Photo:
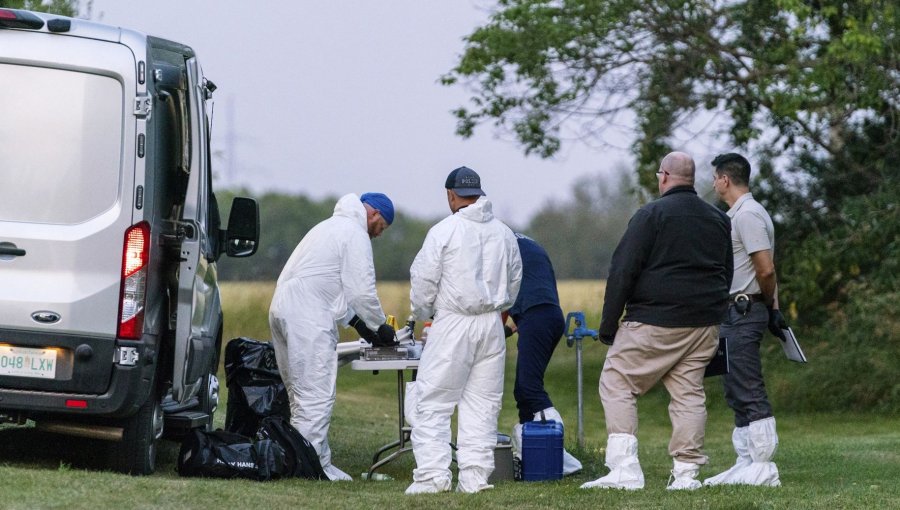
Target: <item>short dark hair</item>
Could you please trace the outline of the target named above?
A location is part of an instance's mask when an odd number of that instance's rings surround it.
[[[736,153],[727,153],[716,156],[711,163],[714,167],[717,174],[721,175],[723,174],[728,175],[729,179],[736,185],[743,186],[749,186],[751,170],[750,162],[741,155]]]

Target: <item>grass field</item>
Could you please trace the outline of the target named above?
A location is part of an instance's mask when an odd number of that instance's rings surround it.
[[[376,449],[396,436],[396,379],[392,373],[355,372],[346,367],[339,370],[338,397],[330,435],[335,464],[358,479],[350,483],[333,483],[286,480],[264,483],[239,480],[203,480],[179,478],[174,469],[178,445],[164,441],[156,474],[139,479],[102,471],[105,442],[44,434],[31,428],[0,428],[0,508],[92,508],[197,508],[208,509],[261,508],[501,508],[667,508],[738,509],[851,508],[884,509],[900,507],[900,418],[871,415],[835,414],[777,414],[781,444],[776,458],[781,472],[782,488],[719,487],[684,493],[669,493],[665,488],[671,463],[666,450],[670,432],[665,392],[655,391],[640,400],[639,452],[646,479],[646,489],[638,492],[580,490],[578,485],[606,473],[601,461],[605,437],[603,417],[596,391],[597,378],[607,348],[596,342],[585,343],[585,450],[575,446],[576,428],[575,353],[562,342],[556,351],[547,374],[547,388],[567,422],[566,445],[585,465],[584,472],[557,482],[532,483],[502,482],[494,490],[476,495],[444,494],[411,498],[401,494],[410,481],[414,458],[409,453],[382,469],[393,481],[359,482],[358,475],[366,470]],[[266,317],[273,284],[226,284],[223,288],[228,339],[239,336],[268,339]],[[734,455],[730,444],[731,418],[722,398],[719,380],[708,380],[709,419],[706,444],[711,463],[701,471],[701,476],[710,476],[732,465]],[[602,282],[563,282],[560,286],[564,311],[593,310],[588,316],[588,325],[595,328],[602,291]],[[386,311],[404,320],[408,309],[407,285],[390,283],[378,286]],[[515,421],[516,411],[512,393],[515,341],[509,340],[506,387],[499,431],[507,433]],[[225,405],[222,401],[216,422],[223,424]]]

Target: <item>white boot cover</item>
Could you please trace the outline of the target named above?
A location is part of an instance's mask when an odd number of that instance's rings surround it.
[[[644,485],[644,479],[637,455],[637,438],[630,434],[615,433],[609,436],[606,451],[606,466],[610,469],[610,473],[596,480],[583,484],[580,488],[614,488],[632,490],[642,489]]]
[[[739,455],[739,460],[733,468],[704,482],[706,485],[729,484],[735,484],[776,487],[781,485],[777,466],[771,461],[777,449],[778,441],[775,418],[771,417],[765,419],[752,422],[746,428],[746,459],[742,455],[735,440],[735,447]]]
[[[674,460],[669,484],[667,487],[668,490],[695,490],[701,488],[702,484],[697,478],[700,469],[700,465],[692,463],[687,463]]]
[[[328,477],[330,481],[352,481],[352,477],[348,474],[343,471],[332,464],[328,464],[327,466],[323,466],[323,470]]]
[[[450,489],[451,481],[445,478],[435,479],[417,482],[415,480],[405,491],[406,495],[426,494],[448,492]]]
[[[511,445],[513,452],[514,456],[521,460],[522,456],[522,436],[523,426],[521,423],[517,423],[512,427],[512,432],[510,437],[511,441]]]
[[[734,480],[740,479],[740,475],[751,463],[749,448],[749,426],[734,428],[732,435],[732,441],[737,457],[734,466],[723,472],[704,481],[704,485],[710,486],[726,484],[741,483]]]
[[[492,489],[495,487],[487,483],[489,473],[485,469],[477,467],[471,467],[459,470],[457,487],[455,491],[466,493],[476,493],[488,489]]]
[[[764,419],[749,423],[749,450],[752,463],[743,471],[741,483],[752,485],[776,487],[781,485],[777,466],[771,461],[777,449],[778,439],[774,416]]]
[[[563,475],[566,476],[574,474],[582,470],[582,465],[580,461],[564,449],[563,452]],[[564,424],[561,416],[553,406],[542,411],[546,420],[552,420]],[[535,413],[535,417],[534,421],[541,421],[541,413]],[[519,444],[521,444],[521,424],[519,427]]]

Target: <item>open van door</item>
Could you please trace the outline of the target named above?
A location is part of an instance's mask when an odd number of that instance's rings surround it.
[[[211,184],[210,180],[206,105],[199,67],[195,58],[186,59],[188,86],[188,108],[192,110],[189,138],[203,143],[191,143],[186,153],[190,155],[190,173],[184,207],[180,225],[183,236],[181,243],[176,312],[177,320],[173,362],[173,399],[182,404],[197,395],[203,383],[205,375],[216,368],[211,366],[216,357],[216,341],[220,323],[219,314],[211,313],[218,309],[219,293],[216,281],[216,243],[210,241],[219,238],[218,225],[210,225]]]

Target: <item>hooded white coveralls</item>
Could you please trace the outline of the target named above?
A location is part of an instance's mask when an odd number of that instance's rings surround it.
[[[502,399],[505,358],[505,339],[500,312],[511,307],[517,296],[522,276],[522,264],[515,236],[505,224],[494,218],[490,201],[481,196],[475,203],[463,208],[431,228],[411,267],[411,310],[418,320],[434,318],[421,359],[407,418],[412,426],[411,439],[417,466],[413,473],[414,482],[406,493],[446,491],[451,486],[451,417],[455,406],[459,406],[457,444],[458,448],[459,492],[477,492],[488,487],[487,479],[494,469],[494,450],[497,439],[497,421]]]
[[[332,217],[319,223],[306,234],[295,249],[279,277],[269,313],[269,321],[276,360],[290,400],[291,424],[316,448],[323,468],[331,480],[351,478],[331,464],[331,453],[327,438],[336,393],[338,324],[345,326],[355,313],[374,331],[386,319],[376,292],[372,248],[368,233],[365,208],[356,194],[347,194],[337,202]]]

